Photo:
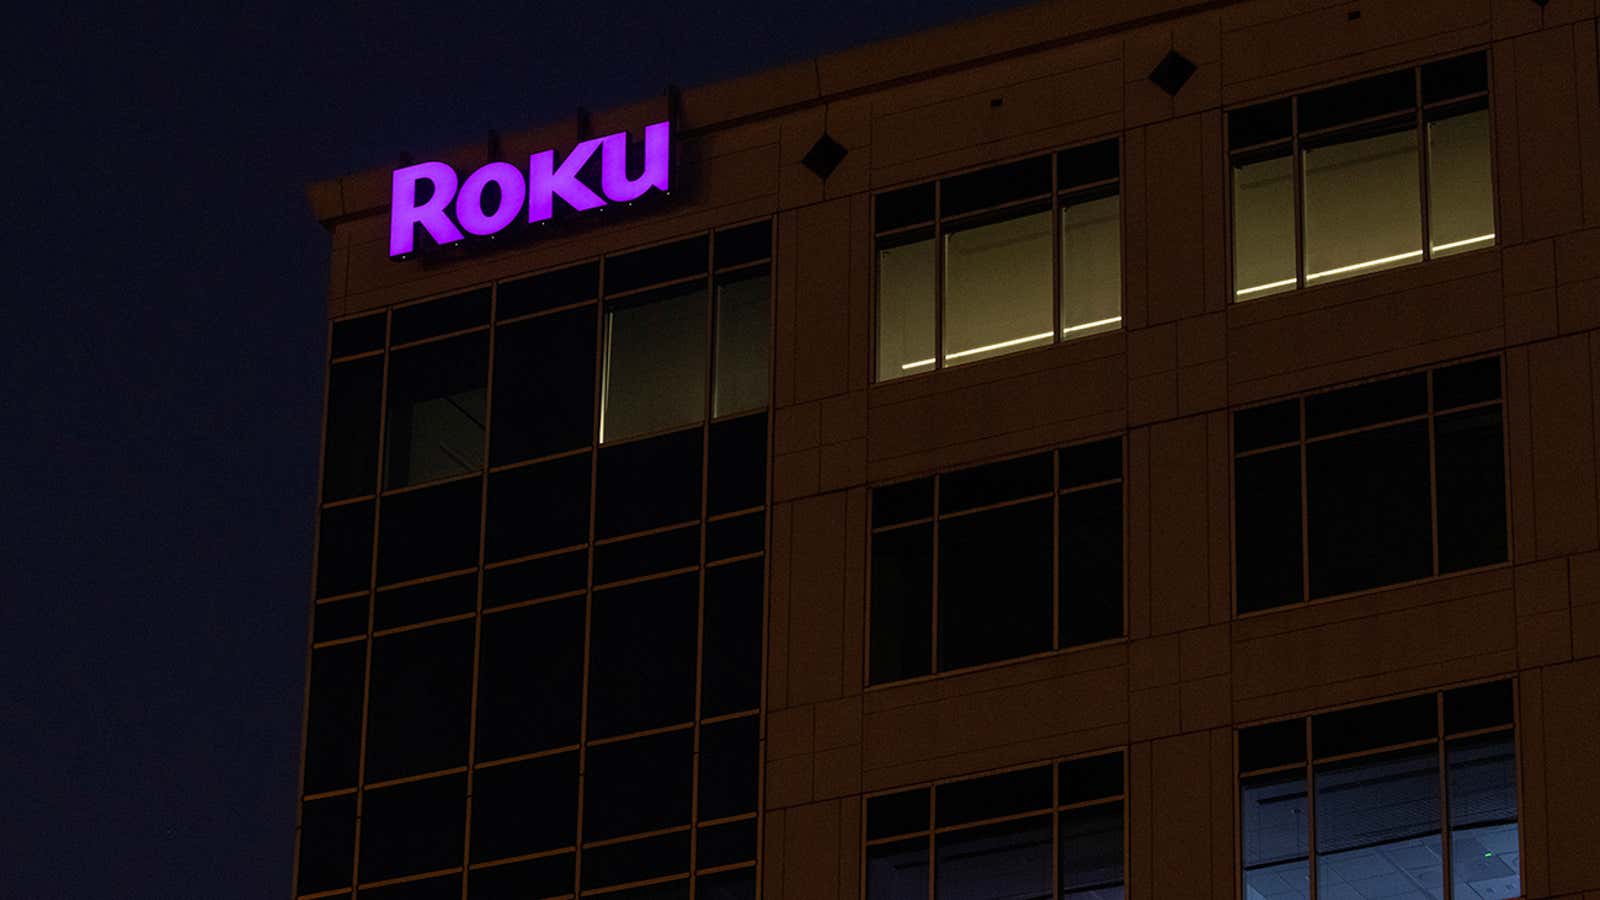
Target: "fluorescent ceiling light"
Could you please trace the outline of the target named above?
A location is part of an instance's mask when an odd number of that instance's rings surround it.
[[[1377,266],[1401,261],[1422,256],[1422,250],[1385,257],[1314,273],[1309,274],[1305,277],[1308,282],[1316,279],[1358,271]],[[1496,237],[1496,233],[1489,233],[1461,240],[1431,246],[1431,251],[1435,253],[1493,241]],[[1252,294],[1296,284],[1296,279],[1290,278],[1236,290],[1236,297],[1243,297]]]
[[[1074,332],[1085,330],[1119,322],[1121,321],[1121,317],[1117,316],[1093,321],[1077,325],[1066,327],[1062,329],[1063,335]]]

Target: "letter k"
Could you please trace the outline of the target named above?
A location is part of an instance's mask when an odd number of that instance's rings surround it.
[[[562,162],[558,169],[554,166],[555,150],[547,150],[531,155],[529,159],[528,198],[528,222],[534,223],[550,219],[554,212],[554,197],[558,195],[575,209],[586,211],[606,204],[602,198],[578,179],[578,174],[602,143],[603,137],[580,142]]]

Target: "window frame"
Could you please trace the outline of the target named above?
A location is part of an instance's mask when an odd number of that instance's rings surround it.
[[[925,376],[950,368],[944,350],[946,259],[944,240],[947,225],[957,225],[1047,201],[1051,224],[1051,341],[1008,351],[1004,356],[1041,349],[1080,339],[1062,337],[1063,272],[1062,245],[1062,210],[1077,198],[1094,199],[1113,186],[1118,200],[1118,231],[1119,313],[1115,329],[1081,336],[1085,338],[1126,331],[1127,302],[1125,213],[1123,187],[1125,176],[1122,133],[1110,135],[951,171],[934,178],[901,184],[871,192],[872,277],[869,328],[871,335],[870,381],[873,386]],[[890,379],[878,378],[880,350],[878,337],[880,282],[879,247],[880,241],[925,230],[929,231],[933,247],[933,365]],[[1043,157],[1050,159],[1051,183],[1049,194],[1035,194],[969,210],[946,217],[943,212],[944,183],[950,179]],[[877,222],[879,197],[925,184],[933,188],[933,219],[880,230]],[[1106,143],[1115,144],[1117,175],[1062,188],[1059,154]],[[1000,357],[984,357],[975,363]],[[988,349],[979,347],[965,352]]]
[[[864,691],[880,690],[1042,658],[1061,653],[1096,648],[1128,640],[1129,499],[1128,442],[1125,432],[1010,455],[919,476],[868,485],[867,540],[863,577],[866,588],[862,657]],[[1051,648],[1031,653],[948,669],[939,668],[939,523],[944,520],[1021,506],[1047,499],[1051,501]],[[1064,497],[1096,490],[1115,484],[1120,486],[1121,523],[1120,634],[1095,641],[1063,646],[1061,642],[1062,595],[1061,513]],[[929,672],[887,681],[872,681],[872,541],[878,534],[913,528],[923,525],[932,525],[932,550],[928,562],[932,576],[930,596]],[[1052,484],[1050,490],[945,513],[940,511],[940,486],[944,476],[1036,455],[1051,453]],[[1118,440],[1122,474],[1116,479],[1105,479],[1065,486],[1062,479],[1063,453],[1070,448],[1087,446],[1112,440]],[[930,515],[879,526],[873,525],[874,491],[924,479],[932,479]]]
[[[1513,752],[1513,791],[1517,805],[1519,859],[1526,850],[1524,779],[1522,775],[1520,678],[1515,674],[1427,690],[1316,709],[1308,712],[1234,724],[1232,739],[1234,857],[1233,861],[1234,897],[1244,899],[1244,807],[1241,796],[1246,779],[1299,771],[1306,786],[1306,820],[1308,897],[1316,900],[1317,888],[1316,769],[1319,765],[1381,757],[1387,754],[1434,745],[1438,785],[1443,897],[1452,900],[1454,888],[1454,873],[1452,867],[1449,746],[1452,741],[1509,733]],[[1314,745],[1313,721],[1318,716],[1429,696],[1434,699],[1435,723],[1433,738],[1397,742],[1350,752],[1317,757]],[[1452,732],[1446,728],[1445,696],[1453,691],[1499,683],[1510,684],[1511,714],[1510,722]],[[1248,728],[1301,721],[1304,743],[1302,760],[1244,771],[1241,767],[1241,736]],[[1527,891],[1526,874],[1521,875],[1523,893]]]
[[[1227,219],[1226,242],[1228,305],[1247,304],[1262,299],[1298,294],[1311,288],[1365,278],[1434,261],[1437,248],[1431,242],[1429,154],[1427,132],[1430,112],[1482,102],[1492,129],[1488,143],[1491,210],[1495,229],[1484,245],[1447,255],[1451,257],[1502,248],[1497,162],[1498,149],[1494,135],[1495,113],[1493,55],[1487,46],[1459,49],[1410,65],[1387,68],[1252,99],[1223,109],[1222,167],[1228,181],[1223,192]],[[1336,144],[1341,135],[1354,134],[1378,125],[1398,123],[1404,112],[1393,112],[1301,132],[1299,102],[1306,95],[1403,71],[1411,72],[1414,91],[1410,130],[1417,135],[1418,197],[1420,202],[1421,248],[1419,257],[1389,268],[1373,267],[1375,271],[1310,281],[1306,271],[1305,175],[1303,137],[1315,143]],[[1278,282],[1243,288],[1254,296],[1241,297],[1237,279],[1237,254],[1234,159],[1286,147],[1290,152],[1293,205],[1295,278],[1292,285]],[[1486,89],[1425,103],[1421,71],[1429,65],[1480,53],[1485,57]],[[1283,99],[1290,103],[1290,136],[1233,147],[1227,126],[1230,114]]]
[[[1229,409],[1228,448],[1230,562],[1230,597],[1232,618],[1243,619],[1333,602],[1353,596],[1508,567],[1512,564],[1513,531],[1510,438],[1508,423],[1508,372],[1504,353],[1490,353],[1394,372]],[[1313,444],[1417,421],[1427,423],[1430,509],[1431,573],[1422,577],[1318,597],[1311,596],[1311,560],[1308,485],[1307,447]],[[1505,555],[1501,561],[1448,572],[1440,572],[1439,487],[1435,422],[1442,416],[1498,406],[1501,416],[1501,449],[1503,500],[1505,511]],[[1300,593],[1297,601],[1246,611],[1239,609],[1239,570],[1240,544],[1237,461],[1297,446],[1299,463]],[[1308,438],[1307,404],[1310,399],[1350,388],[1421,373],[1427,376],[1427,409],[1423,414],[1383,420]],[[1435,404],[1434,374],[1445,369],[1488,359],[1499,359],[1500,397],[1490,401],[1478,401],[1437,411]],[[1299,432],[1296,441],[1269,444],[1241,452],[1236,449],[1235,419],[1239,413],[1289,401],[1299,404]]]

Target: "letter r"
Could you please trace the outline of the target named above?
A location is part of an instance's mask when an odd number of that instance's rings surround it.
[[[397,256],[412,252],[414,245],[414,226],[420,223],[435,242],[441,245],[461,240],[464,236],[445,211],[445,207],[453,200],[458,186],[458,177],[452,167],[442,162],[426,162],[394,170],[392,177],[392,187],[389,256]],[[419,207],[416,202],[417,183],[425,178],[435,186],[432,196]]]

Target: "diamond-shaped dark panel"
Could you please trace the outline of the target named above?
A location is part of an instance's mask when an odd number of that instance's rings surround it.
[[[1195,64],[1174,50],[1169,52],[1147,77],[1170,96],[1175,96],[1193,75],[1197,68]]]
[[[826,180],[847,155],[848,150],[825,132],[812,146],[802,159],[802,164],[820,178]]]

